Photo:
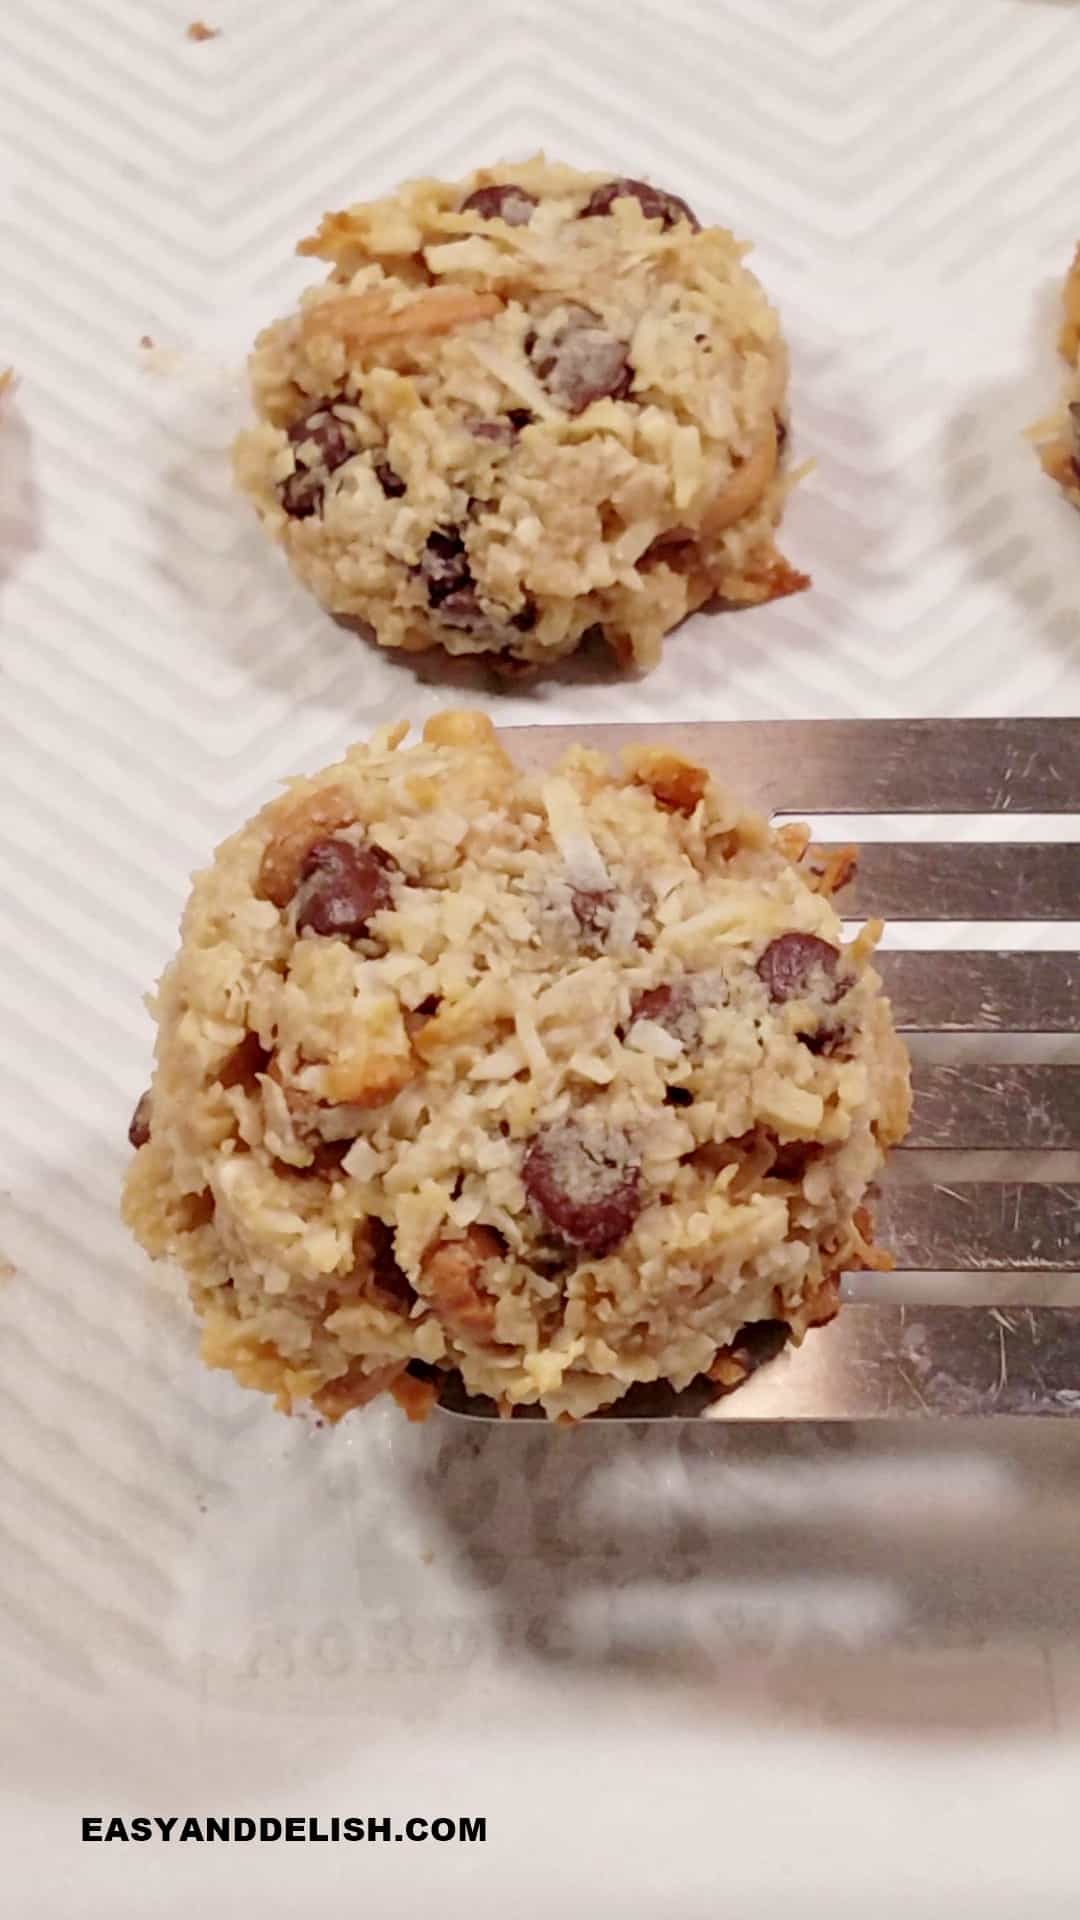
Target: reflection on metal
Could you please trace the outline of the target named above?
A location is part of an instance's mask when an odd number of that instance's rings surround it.
[[[883,951],[874,959],[891,999],[898,1024],[902,1029],[945,1034],[962,1033],[1063,1034],[1075,1024],[1080,996],[1080,958],[1070,952],[970,951],[948,949],[937,951]],[[1080,902],[1072,910],[1080,917]]]
[[[1069,921],[1080,911],[1080,848],[1069,842],[1038,843],[900,841],[868,843],[861,848],[856,876],[842,895],[843,912],[851,919],[872,914],[890,921]]]
[[[875,1204],[879,1240],[891,1247],[901,1273],[970,1275],[971,1305],[847,1303],[835,1321],[760,1369],[723,1398],[704,1380],[680,1395],[663,1386],[641,1386],[598,1419],[829,1420],[1080,1413],[1080,1279],[1074,1306],[980,1305],[980,1275],[1057,1275],[1080,1270],[1080,1182],[1034,1178],[1012,1155],[1080,1150],[1080,1067],[1016,1062],[1017,1035],[1076,1035],[1080,967],[1076,953],[974,952],[886,952],[878,957],[902,1027],[923,1033],[1011,1035],[1008,1063],[915,1061],[911,1178],[887,1184]],[[616,726],[518,729],[511,742],[515,758],[540,767],[581,742],[613,754],[645,733],[707,763],[732,789],[782,813],[1080,813],[1080,721],[1027,720],[711,723],[653,729]],[[845,913],[930,922],[1080,921],[1080,845],[905,841],[899,835],[864,847],[856,880],[841,898]],[[439,1402],[449,1413],[491,1419],[493,1403],[468,1399],[458,1378],[447,1378]],[[958,1154],[993,1151],[994,1179],[959,1181],[948,1176]],[[919,1185],[922,1156],[931,1154],[934,1168]]]
[[[721,1421],[862,1420],[983,1415],[1068,1415],[1080,1412],[1080,1307],[914,1307],[848,1303],[830,1326],[809,1334],[800,1348],[787,1350],[734,1391],[716,1400],[714,1387],[702,1380],[680,1394],[662,1385],[637,1386],[610,1414],[593,1414],[592,1421],[707,1418]],[[441,1404],[449,1411],[487,1419],[495,1416],[491,1402],[465,1397],[459,1383],[447,1389]],[[514,1417],[543,1417],[531,1408]]]
[[[720,722],[659,726],[616,723],[578,727],[536,727],[508,730],[514,759],[525,765],[548,765],[571,746],[583,743],[612,755],[647,734],[650,744],[668,744],[707,765],[734,791],[773,811],[819,813],[1051,813],[1080,811],[1080,723],[1071,719],[1020,719]]]

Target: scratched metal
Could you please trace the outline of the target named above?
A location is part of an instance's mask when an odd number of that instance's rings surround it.
[[[1063,1034],[1075,1024],[1080,992],[1080,959],[1068,952],[939,951],[880,951],[874,960],[889,994],[898,1026],[908,1031],[958,1033]]]
[[[1050,1151],[1080,1148],[1080,1066],[995,1065],[972,1062],[957,1065],[917,1062],[913,1066],[914,1107],[911,1126],[905,1144],[908,1149]]]
[[[661,1385],[636,1386],[613,1412],[593,1415],[592,1421],[696,1419],[753,1422],[1019,1415],[1066,1416],[1080,1413],[1080,1308],[891,1306],[850,1303],[830,1325],[762,1368],[737,1390],[717,1399],[715,1388],[702,1380],[679,1394]],[[493,1418],[492,1403],[464,1397],[459,1385],[443,1401],[446,1410],[474,1418]],[[517,1417],[543,1418],[534,1408]]]
[[[521,764],[548,765],[567,749],[582,742],[611,754],[647,735],[649,742],[669,744],[708,765],[727,786],[773,811],[799,813],[1051,813],[1080,811],[1080,721],[1071,718],[697,723],[657,728],[616,723],[577,727],[535,727],[507,730],[512,754]]]
[[[1011,1156],[1075,1151],[1080,1145],[1080,1068],[1017,1063],[916,1064],[910,1149],[934,1155],[932,1176],[910,1159],[911,1180],[885,1185],[874,1204],[880,1241],[891,1248],[901,1273],[971,1275],[970,1306],[847,1303],[836,1321],[759,1370],[736,1392],[717,1400],[715,1387],[701,1381],[681,1395],[662,1385],[640,1386],[600,1419],[832,1420],[1080,1412],[1080,1288],[1076,1307],[999,1307],[978,1303],[978,1274],[1061,1276],[1080,1269],[1080,1182],[1010,1178]],[[789,813],[1080,813],[1080,720],[692,724],[648,733],[711,766],[726,783],[774,811]],[[1073,843],[904,842],[896,838],[863,846],[856,880],[841,898],[846,914],[931,922],[1080,921],[1080,847]],[[901,1026],[924,1033],[1072,1035],[1077,1029],[1077,954],[949,951],[882,953],[878,959]],[[639,734],[613,726],[521,729],[510,743],[517,759],[541,767],[581,741],[613,754]],[[478,1419],[495,1417],[493,1404],[465,1396],[460,1380],[447,1379],[440,1398],[445,1411]],[[960,1154],[995,1153],[994,1180],[950,1180]]]
[[[878,1238],[892,1251],[898,1268],[910,1271],[1070,1271],[1080,1266],[1080,1183],[1059,1184],[988,1181],[951,1185],[885,1187],[874,1207]]]
[[[755,1375],[745,1387],[710,1407],[707,1417],[739,1420],[832,1418],[837,1385],[842,1385],[848,1417],[864,1419],[1005,1415],[1069,1415],[1080,1413],[1080,1308],[1029,1308],[881,1307],[854,1304],[847,1306],[824,1338],[810,1339]]]
[[[855,877],[841,895],[844,914],[855,918],[871,914],[893,921],[1068,921],[1080,918],[1080,845],[1066,842],[1038,843],[964,842],[869,843],[860,849]]]

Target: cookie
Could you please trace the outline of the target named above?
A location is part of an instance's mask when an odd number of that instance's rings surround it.
[[[154,1085],[134,1118],[125,1215],[145,1249],[186,1269],[207,1360],[289,1408],[306,1401],[331,1419],[386,1390],[422,1414],[446,1369],[505,1410],[539,1405],[551,1416],[585,1416],[645,1381],[736,1383],[758,1346],[831,1316],[841,1269],[875,1261],[863,1196],[908,1118],[907,1064],[870,958],[874,929],[845,947],[835,909],[800,862],[806,838],[741,809],[701,768],[661,748],[628,748],[618,769],[579,749],[545,777],[517,770],[482,714],[442,713],[407,747],[405,726],[385,730],[316,777],[299,779],[224,845],[194,884],[178,954],[160,985]]]
[[[571,652],[599,631],[623,665],[645,668],[657,661],[663,634],[704,603],[757,604],[809,584],[778,555],[772,539],[784,497],[787,362],[776,314],[743,261],[744,248],[724,228],[702,227],[683,199],[640,181],[579,172],[540,160],[476,173],[456,184],[418,180],[389,199],[330,214],[298,251],[330,262],[330,277],[260,336],[249,365],[259,425],[239,436],[235,474],[295,572],[327,609],[389,649],[487,655],[504,672],[526,673]]]
[[[1044,427],[1030,430],[1039,441],[1038,452],[1043,469],[1063,491],[1073,506],[1080,509],[1080,249],[1078,245],[1063,287],[1063,316],[1058,339],[1059,350],[1070,370],[1063,405]]]

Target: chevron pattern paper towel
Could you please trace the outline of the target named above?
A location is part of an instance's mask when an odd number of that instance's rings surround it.
[[[115,1212],[128,1114],[146,1078],[150,1031],[139,997],[167,959],[190,868],[291,769],[324,763],[360,731],[482,686],[384,657],[338,629],[295,586],[230,487],[226,448],[245,411],[242,357],[258,325],[293,301],[310,274],[291,250],[327,206],[540,147],[575,164],[650,175],[747,238],[792,342],[795,454],[815,464],[790,507],[783,545],[815,590],[746,615],[691,620],[646,681],[572,668],[527,693],[483,695],[505,721],[1077,711],[1080,526],[1041,476],[1021,431],[1054,401],[1057,286],[1075,244],[1080,7],[1050,0],[205,0],[215,39],[191,41],[180,0],[6,0],[0,34],[0,360],[18,373],[0,417],[0,960],[4,1036],[0,1128],[0,1642],[11,1681],[12,1770],[0,1797],[13,1914],[55,1916],[286,1910],[344,1887],[371,1912],[545,1912],[597,1888],[635,1914],[773,1911],[798,1864],[805,1912],[839,1892],[877,1920],[966,1881],[976,1851],[988,1885],[1053,1896],[1074,1883],[1061,1829],[1061,1758],[1076,1732],[1079,1593],[1062,1489],[1076,1443],[934,1438],[840,1446],[827,1434],[556,1435],[410,1431],[380,1410],[329,1435],[294,1426],[197,1366],[193,1333],[122,1235]],[[496,1836],[468,1871],[449,1849],[370,1849],[361,1868],[331,1848],[219,1852],[79,1848],[78,1812],[276,1811],[488,1812]],[[970,1797],[949,1793],[942,1753],[962,1754]],[[1037,1605],[1014,1570],[1018,1555],[1040,1576]],[[583,1820],[566,1761],[595,1796]]]

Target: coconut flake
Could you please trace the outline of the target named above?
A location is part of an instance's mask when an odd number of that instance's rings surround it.
[[[570,781],[554,775],[543,782],[541,792],[551,834],[564,862],[568,882],[572,888],[586,892],[613,891],[610,875],[588,828],[579,796]]]
[[[525,366],[524,362],[508,352],[481,340],[469,339],[467,343],[474,357],[539,417],[556,420],[562,417],[536,376]]]
[[[652,1019],[642,1018],[633,1023],[626,1036],[625,1045],[632,1050],[647,1054],[659,1060],[673,1062],[682,1057],[684,1049],[677,1037]]]

